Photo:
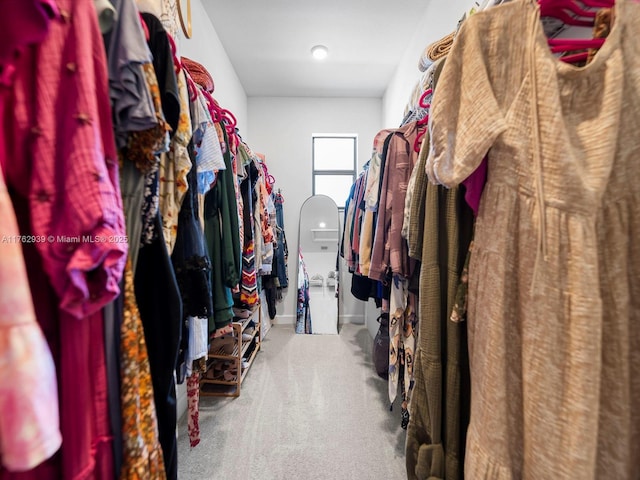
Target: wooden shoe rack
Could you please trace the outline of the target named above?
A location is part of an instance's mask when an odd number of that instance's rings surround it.
[[[207,372],[201,376],[200,385],[200,396],[215,396],[236,397],[240,395],[241,385],[255,359],[261,345],[261,308],[258,304],[247,319],[236,319],[232,322],[233,334],[214,339],[211,342],[207,359]],[[253,319],[255,326],[250,340],[243,341],[242,336]],[[243,359],[247,362],[246,368],[242,368]]]

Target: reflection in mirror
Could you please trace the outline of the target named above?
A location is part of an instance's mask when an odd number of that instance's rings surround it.
[[[297,310],[296,333],[319,334],[338,334],[338,261],[339,220],[338,207],[330,197],[323,195],[315,195],[307,199],[301,208],[299,228],[298,294],[297,299]]]

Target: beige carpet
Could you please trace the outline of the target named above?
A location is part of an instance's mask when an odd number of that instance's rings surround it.
[[[371,362],[371,337],[364,326],[346,324],[337,336],[296,335],[292,326],[274,326],[269,332],[256,359],[243,384],[240,397],[236,399],[202,397],[200,414],[201,444],[190,450],[186,427],[186,416],[179,422],[179,480],[398,480],[406,478],[404,463],[405,431],[400,428],[400,410],[398,402],[389,412],[386,381],[377,377]]]

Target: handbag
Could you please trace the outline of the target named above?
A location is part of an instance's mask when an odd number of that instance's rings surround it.
[[[376,372],[381,378],[388,379],[389,361],[389,347],[390,343],[389,330],[389,313],[382,313],[378,318],[379,328],[374,338],[372,356],[374,365]]]

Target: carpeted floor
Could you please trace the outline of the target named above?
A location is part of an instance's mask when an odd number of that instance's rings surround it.
[[[342,327],[339,335],[320,336],[295,334],[292,326],[274,326],[267,335],[252,367],[243,383],[240,397],[233,399],[202,397],[200,404],[201,444],[190,450],[187,434],[186,415],[179,424],[179,480],[386,480],[405,479],[404,455],[405,431],[400,428],[400,410],[398,401],[389,412],[386,381],[377,377],[371,362],[371,337],[364,326],[347,324]]]

